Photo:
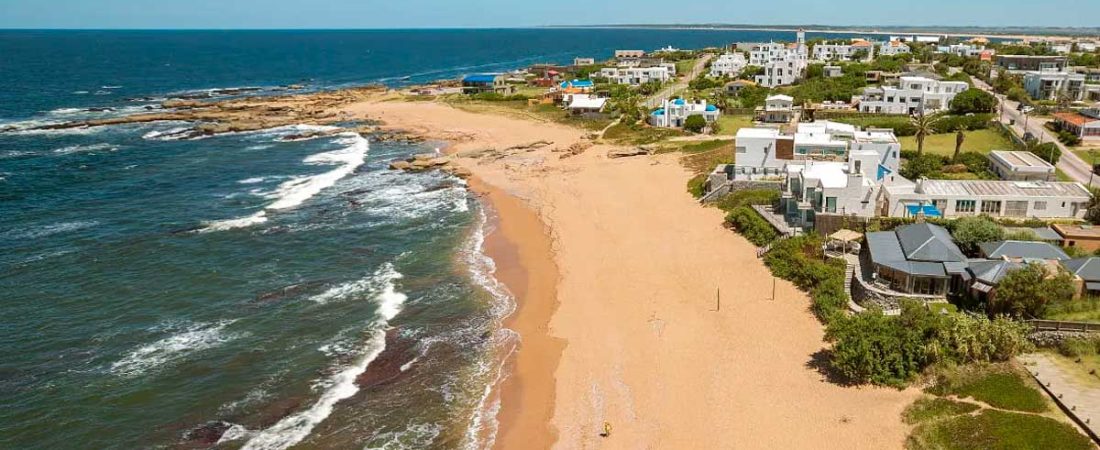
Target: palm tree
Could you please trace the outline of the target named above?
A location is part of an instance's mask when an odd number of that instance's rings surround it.
[[[956,140],[956,145],[953,157],[951,162],[957,162],[962,146],[965,141],[966,137],[962,127],[957,129]]]
[[[923,108],[918,113],[910,118],[910,123],[914,128],[914,134],[916,138],[918,147],[917,152],[918,156],[922,155],[925,139],[929,136],[935,133],[935,126],[943,117],[938,114],[926,115]]]

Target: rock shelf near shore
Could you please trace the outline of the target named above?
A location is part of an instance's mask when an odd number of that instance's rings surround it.
[[[369,99],[385,90],[378,87],[363,87],[308,94],[250,97],[216,101],[207,101],[184,98],[172,98],[161,103],[162,110],[117,117],[79,120],[47,124],[25,129],[0,128],[0,132],[35,130],[60,130],[169,121],[189,122],[193,124],[188,130],[180,132],[175,136],[185,139],[202,137],[233,132],[245,132],[294,125],[336,125],[353,119],[340,112],[342,106]],[[370,128],[367,132],[374,133],[378,129]],[[251,92],[241,89],[236,94]],[[345,131],[365,131],[358,129]]]

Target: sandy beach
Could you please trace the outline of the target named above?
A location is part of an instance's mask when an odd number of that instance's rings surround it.
[[[809,297],[788,283],[774,280],[747,241],[722,227],[722,212],[699,206],[684,190],[689,174],[672,155],[609,159],[606,146],[597,145],[581,155],[563,160],[554,150],[582,140],[583,132],[557,124],[467,112],[431,102],[391,102],[353,104],[347,111],[436,138],[457,139],[452,152],[488,147],[500,148],[544,138],[554,145],[489,160],[457,158],[475,174],[474,189],[484,192],[499,217],[500,231],[486,243],[488,252],[498,260],[498,274],[517,297],[521,308],[508,324],[523,336],[509,381],[503,386],[498,448],[901,448],[909,430],[899,413],[918,396],[916,391],[845,387],[829,382],[818,369],[824,329],[809,311]],[[606,421],[613,428],[610,437],[600,437]]]

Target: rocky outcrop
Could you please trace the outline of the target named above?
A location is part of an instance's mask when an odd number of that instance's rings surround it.
[[[582,154],[583,153],[594,145],[592,142],[585,141],[581,141],[573,144],[568,147],[564,149],[554,149],[553,152],[565,152],[560,157],[560,159],[564,159]]]
[[[607,156],[612,159],[645,155],[650,154],[650,150],[643,147],[635,147],[633,148],[623,147],[615,148],[608,151]]]
[[[420,154],[408,159],[391,162],[389,166],[390,170],[398,170],[415,173],[435,170],[439,170],[461,178],[467,178],[473,175],[467,168],[456,165],[450,157],[436,155],[434,154]]]

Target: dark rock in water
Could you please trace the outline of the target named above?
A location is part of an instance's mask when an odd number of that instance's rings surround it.
[[[307,399],[303,397],[289,397],[277,400],[263,406],[261,409],[245,418],[240,423],[250,429],[261,428],[267,428],[277,423],[284,418],[293,414],[298,410],[306,403]]]
[[[205,228],[202,226],[190,226],[192,227],[178,229],[170,231],[169,234],[174,235],[188,234]]]
[[[389,329],[386,333],[386,346],[382,353],[373,361],[369,365],[365,371],[356,378],[356,384],[363,389],[377,388],[392,382],[402,375],[401,367],[415,358],[415,340],[401,338],[398,334],[396,329]]]
[[[361,188],[342,193],[342,195],[347,196],[356,196],[367,193],[371,191],[371,189],[367,188]]]
[[[232,425],[223,421],[210,421],[185,433],[183,437],[185,442],[183,444],[188,447],[192,446],[200,446],[200,448],[207,448],[216,444],[224,434]]]
[[[427,192],[432,192],[449,189],[453,188],[457,186],[456,183],[446,182],[435,186],[430,187],[424,191]]]
[[[88,112],[111,112],[116,111],[112,108],[106,107],[93,107],[85,109]]]

